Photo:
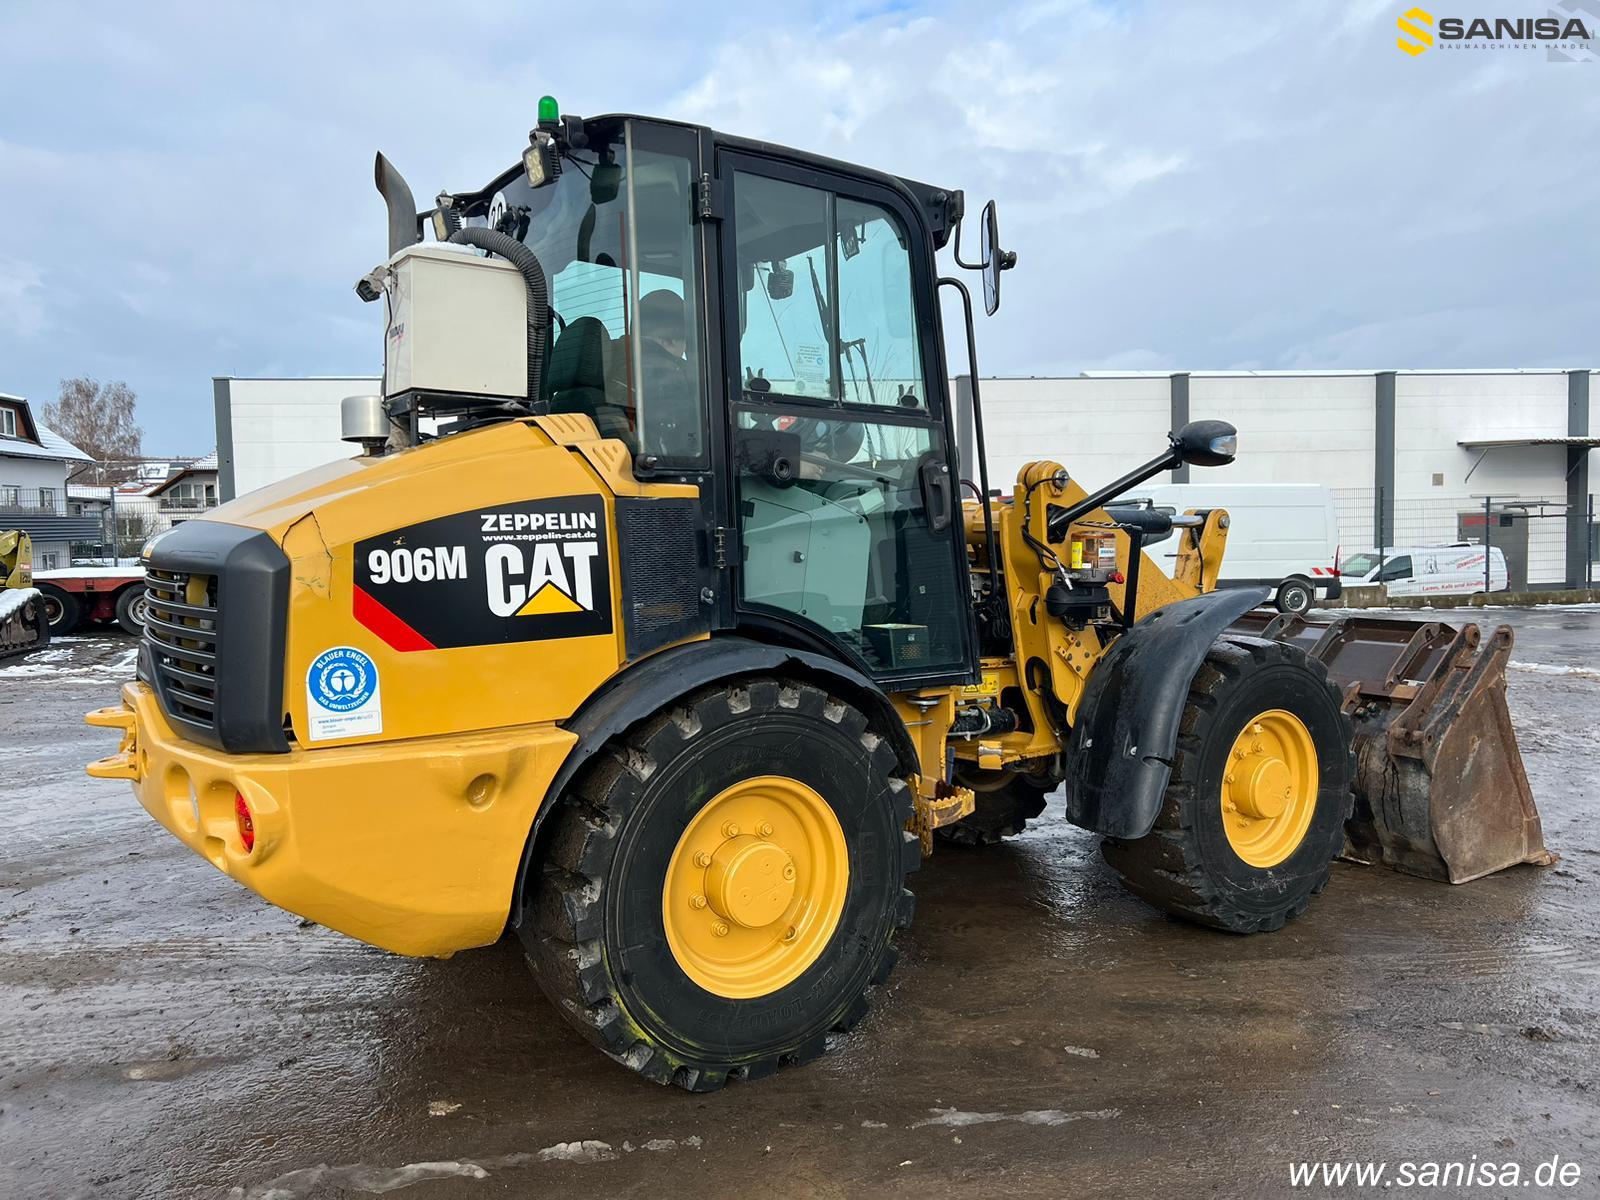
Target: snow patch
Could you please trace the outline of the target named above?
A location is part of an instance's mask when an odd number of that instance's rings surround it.
[[[1595,679],[1600,679],[1600,670],[1578,666],[1569,666],[1512,660],[1507,664],[1513,669],[1533,673],[1562,676],[1574,676]]]
[[[30,601],[41,596],[40,590],[33,588],[6,588],[0,590],[0,621],[19,611]]]
[[[588,1162],[609,1161],[615,1159],[617,1155],[609,1143],[595,1139],[560,1143],[541,1149],[537,1155],[539,1161]]]
[[[1023,1111],[1014,1113],[996,1112],[967,1112],[951,1108],[930,1108],[934,1116],[913,1123],[911,1127],[942,1126],[958,1128],[998,1122],[1013,1122],[1030,1125],[1057,1126],[1080,1120],[1110,1120],[1121,1115],[1121,1109],[1107,1109],[1087,1111],[1069,1111],[1052,1109]]]

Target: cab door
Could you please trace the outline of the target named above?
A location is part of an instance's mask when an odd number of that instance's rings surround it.
[[[821,644],[880,682],[897,687],[968,679],[975,665],[965,545],[933,291],[933,256],[923,221],[912,205],[890,187],[776,160],[725,151],[718,172],[731,197],[722,235],[729,455],[737,552],[731,557],[739,622],[802,644]]]

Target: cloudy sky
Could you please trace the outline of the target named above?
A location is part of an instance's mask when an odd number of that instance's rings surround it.
[[[1020,255],[1001,313],[978,331],[985,374],[1062,374],[1093,368],[1595,366],[1600,325],[1600,62],[1552,64],[1541,51],[1431,51],[1414,60],[1395,49],[1397,3],[903,2],[665,5],[461,3],[87,4],[9,0],[0,10],[0,191],[8,200],[0,248],[0,389],[47,401],[67,374],[124,379],[138,391],[148,453],[204,453],[213,443],[210,376],[376,373],[382,358],[377,316],[350,288],[384,252],[383,206],[371,186],[372,150],[384,148],[422,196],[479,186],[520,154],[539,94],[553,92],[568,112],[655,112],[858,161],[999,200],[1004,238]],[[1545,14],[1548,6],[1497,0],[1483,12]]]

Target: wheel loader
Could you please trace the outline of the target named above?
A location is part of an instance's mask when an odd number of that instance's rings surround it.
[[[32,547],[30,535],[19,530],[0,530],[0,659],[21,655],[48,646],[50,637],[50,628],[44,596],[32,583]]]
[[[545,98],[521,160],[476,191],[441,194],[426,212],[381,154],[374,175],[388,210],[389,257],[355,286],[385,317],[382,393],[344,401],[344,434],[362,453],[246,495],[164,535],[147,552],[147,613],[135,680],[88,722],[120,731],[121,746],[89,774],[128,782],[154,818],[213,865],[282,908],[397,954],[442,956],[516,936],[556,1010],[613,1059],[649,1079],[701,1091],[811,1058],[861,1018],[914,911],[907,879],[939,842],[981,843],[1021,829],[1059,789],[1068,821],[1102,836],[1105,859],[1131,890],[1168,914],[1228,932],[1271,931],[1304,911],[1341,853],[1455,880],[1545,855],[1503,696],[1509,635],[1353,619],[1322,626],[1257,614],[1263,591],[1215,589],[1230,522],[1221,509],[1170,516],[1117,499],[1164,470],[1232,461],[1237,433],[1218,419],[1189,423],[1123,478],[1093,486],[1054,460],[1028,464],[1006,497],[988,483],[970,293],[936,265],[942,247],[980,276],[989,313],[1014,262],[988,205],[976,262],[962,257],[963,192],[696,126],[629,115],[577,119]],[[960,302],[978,455],[959,461],[939,289]],[[1176,539],[1170,573],[1143,550],[1154,538]]]

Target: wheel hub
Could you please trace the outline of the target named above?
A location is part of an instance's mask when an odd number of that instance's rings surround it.
[[[732,998],[751,998],[771,994],[799,977],[822,953],[839,925],[848,888],[849,864],[844,832],[830,804],[812,788],[786,776],[761,776],[734,784],[705,804],[688,823],[669,861],[662,894],[663,927],[675,961],[688,977],[711,993]]]
[[[706,894],[711,908],[725,918],[747,928],[761,928],[780,918],[792,903],[796,889],[796,869],[789,853],[776,843],[746,833],[725,840],[711,856],[711,864],[706,870]]]
[[[1230,748],[1224,769],[1221,797],[1224,830],[1234,852],[1249,865],[1261,868],[1277,865],[1295,852],[1310,826],[1315,810],[1319,780],[1316,746],[1306,725],[1288,710],[1276,709],[1263,712],[1245,724]]]
[[[1287,764],[1277,757],[1266,757],[1262,755],[1236,772],[1236,781],[1228,785],[1229,795],[1240,811],[1251,817],[1262,819],[1276,818],[1286,809],[1293,793],[1293,775]]]

